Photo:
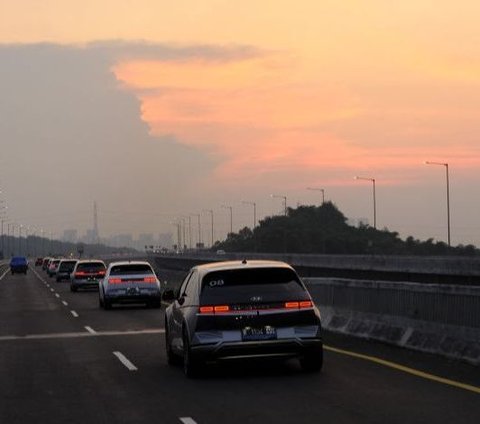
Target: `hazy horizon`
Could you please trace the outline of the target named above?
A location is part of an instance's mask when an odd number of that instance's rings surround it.
[[[257,202],[257,219],[283,212],[282,200],[269,195],[287,196],[287,205],[320,204],[321,194],[306,187],[324,188],[326,200],[332,201],[349,219],[372,222],[372,183],[353,179],[357,176],[376,178],[377,226],[421,239],[446,240],[445,167],[424,165],[424,160],[449,163],[452,244],[480,244],[480,173],[480,39],[477,21],[480,5],[473,1],[447,2],[407,1],[394,5],[375,0],[363,3],[299,1],[233,4],[225,0],[187,1],[167,5],[150,0],[141,0],[129,7],[109,0],[102,3],[65,1],[60,4],[47,0],[38,11],[33,0],[20,0],[0,7],[0,198],[8,204],[7,218],[60,237],[65,229],[75,228],[81,233],[93,227],[93,201],[97,202],[100,237],[121,233],[175,233],[174,221],[190,216],[194,226],[200,213],[205,239],[209,239],[210,214],[206,210],[214,210],[215,240],[224,238],[231,225],[228,206],[233,207],[234,232],[253,223],[253,208],[241,201]]]

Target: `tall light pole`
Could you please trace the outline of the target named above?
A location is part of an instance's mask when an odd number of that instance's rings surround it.
[[[253,207],[253,224],[252,231],[256,226],[256,221],[257,223],[256,214],[256,204],[255,202],[247,201],[242,201],[243,205],[244,204],[252,205]]]
[[[355,176],[354,179],[357,180],[363,180],[370,181],[372,182],[373,190],[373,206],[374,224],[374,229],[376,229],[376,182],[375,178],[363,177]]]
[[[314,191],[320,191],[322,194],[322,202],[321,204],[323,205],[325,201],[325,190],[322,188],[317,188],[307,187],[307,190]]]
[[[447,216],[447,227],[448,245],[450,248],[451,244],[450,219],[450,210],[449,189],[449,167],[448,163],[437,162],[425,161],[424,163],[427,165],[436,165],[443,166],[445,167],[446,177],[446,194]]]
[[[271,197],[274,198],[279,198],[283,199],[284,205],[284,215],[287,216],[287,197],[282,195],[279,195],[271,194]]]
[[[200,248],[202,242],[201,241],[201,215],[199,214],[191,214],[191,216],[193,216],[197,217],[198,221],[198,248]]]
[[[230,211],[230,233],[233,233],[233,207],[231,206],[225,205],[221,205],[222,208],[229,209]]]
[[[191,216],[189,215],[184,215],[182,216],[184,219],[188,219],[189,226],[188,227],[188,235],[189,243],[188,245],[190,250],[192,247],[192,240],[191,223]]]
[[[213,210],[207,209],[204,210],[204,212],[207,212],[211,214],[211,247],[213,247],[214,241],[214,214]]]

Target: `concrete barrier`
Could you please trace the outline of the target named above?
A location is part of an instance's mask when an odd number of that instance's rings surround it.
[[[464,360],[476,365],[480,365],[480,287],[443,286],[402,283],[320,279],[304,279],[316,303],[320,308],[324,327],[328,330],[363,338],[381,341],[411,349],[433,353]]]

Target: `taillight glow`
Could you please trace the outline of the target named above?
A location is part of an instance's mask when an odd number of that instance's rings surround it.
[[[101,275],[105,275],[106,272],[104,271],[98,271],[98,274]]]
[[[82,271],[79,271],[75,273],[75,277],[85,276],[86,274],[86,273]]]
[[[297,302],[299,301],[295,301],[293,302],[286,302],[284,305],[285,308],[290,309],[294,309],[309,308],[313,306],[313,305],[312,301],[303,301]]]
[[[143,282],[150,283],[156,283],[156,278],[154,277],[145,277],[143,280]]]
[[[122,282],[122,279],[120,278],[109,278],[108,282],[110,283],[108,284],[118,284]]]
[[[215,306],[201,306],[200,309],[200,313],[206,313],[204,314],[211,313],[221,313],[228,312],[230,311],[230,307],[227,305],[219,305]]]

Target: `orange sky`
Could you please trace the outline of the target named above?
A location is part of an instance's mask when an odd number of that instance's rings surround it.
[[[219,60],[192,58],[157,60],[124,56],[117,58],[112,68],[121,89],[133,93],[141,102],[141,116],[153,136],[173,136],[177,142],[203,150],[216,159],[217,166],[211,172],[209,182],[225,184],[237,181],[253,186],[259,176],[279,178],[292,189],[308,185],[317,169],[321,170],[314,183],[355,186],[352,176],[360,172],[379,175],[384,184],[414,183],[426,174],[421,165],[425,159],[447,161],[468,173],[480,165],[480,32],[478,28],[480,2],[473,0],[450,1],[412,0],[393,2],[382,0],[279,0],[275,1],[181,0],[170,2],[155,0],[118,1],[70,0],[17,0],[0,4],[0,43],[29,43],[43,41],[84,45],[95,40],[137,40],[174,45],[248,46],[256,51],[255,55]]]

